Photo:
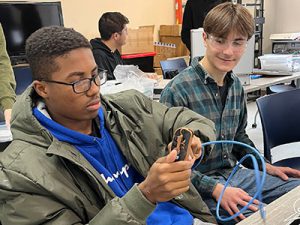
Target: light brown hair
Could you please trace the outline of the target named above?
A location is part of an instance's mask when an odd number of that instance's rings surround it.
[[[205,33],[218,37],[226,38],[231,31],[232,31],[247,37],[249,40],[254,33],[254,18],[247,9],[240,4],[228,2],[217,5],[207,15],[204,21],[203,26]]]

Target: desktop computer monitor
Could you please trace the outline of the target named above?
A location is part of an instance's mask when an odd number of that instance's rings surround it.
[[[234,73],[238,75],[251,74],[253,70],[254,66],[254,54],[255,40],[255,36],[254,34],[248,42],[247,47],[242,57],[237,65],[233,70]],[[191,32],[191,57],[193,58],[197,56],[202,56],[204,55],[206,50],[204,45],[203,38],[202,36],[204,31],[202,27],[198,29],[192,29]]]

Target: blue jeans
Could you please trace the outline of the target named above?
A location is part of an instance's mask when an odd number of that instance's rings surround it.
[[[293,178],[289,178],[287,182],[277,177],[273,176],[267,174],[265,182],[263,187],[262,194],[262,200],[265,205],[270,203],[291,190],[300,185],[300,179]],[[251,196],[253,197],[256,191],[256,187],[255,174],[253,169],[240,168],[232,178],[230,182],[229,186],[240,188],[247,192]],[[216,208],[217,202],[212,198],[205,198],[205,196],[202,196],[204,200],[215,217],[216,217]],[[220,182],[220,183],[225,184],[226,180],[223,176],[210,176],[212,177]],[[219,211],[220,216],[224,216],[226,217],[231,216],[224,209],[220,207],[220,213]],[[233,220],[226,222],[222,222],[217,219],[218,223],[220,224],[229,225],[237,223]],[[254,212],[250,210],[246,210],[243,214],[247,217],[251,215]]]

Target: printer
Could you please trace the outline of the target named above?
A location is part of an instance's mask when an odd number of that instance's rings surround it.
[[[270,35],[270,39],[272,42],[272,53],[275,54],[300,54],[300,32],[295,32],[297,33],[288,33],[272,34]]]

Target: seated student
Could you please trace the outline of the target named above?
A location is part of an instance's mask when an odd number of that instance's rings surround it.
[[[255,146],[246,133],[247,116],[245,95],[240,80],[231,72],[242,56],[247,44],[254,32],[254,22],[253,18],[246,8],[239,4],[223,3],[210,10],[204,21],[204,32],[203,36],[206,52],[204,57],[197,57],[192,60],[192,64],[173,79],[162,92],[160,101],[169,106],[185,106],[202,115],[212,120],[215,124],[217,132],[217,140],[234,140]],[[198,166],[194,175],[192,181],[212,212],[216,214],[216,201],[219,197],[225,182],[238,160],[248,153],[252,153],[258,158],[256,154],[248,149],[235,145],[222,144],[215,146],[206,164]],[[248,203],[256,191],[256,185],[254,172],[251,161],[243,163],[247,168],[241,169],[236,173],[231,182],[231,187],[227,188],[221,203],[221,215],[232,215]],[[300,171],[290,168],[273,166],[267,163],[266,168],[268,174],[262,191],[263,201],[266,205],[300,184]],[[254,204],[244,215],[240,215],[239,219],[243,219],[258,209]],[[235,220],[228,223],[234,224]]]
[[[4,116],[5,122],[8,127],[10,126],[11,110],[16,98],[15,90],[16,84],[9,58],[6,51],[6,45],[5,38],[1,24],[0,25],[0,111],[4,110]]]
[[[115,79],[113,72],[117,65],[123,65],[124,63],[121,57],[119,50],[124,43],[125,45],[128,34],[126,25],[130,22],[125,16],[118,12],[105,12],[101,17],[98,23],[98,27],[101,38],[96,38],[91,40],[90,42],[93,48],[93,54],[98,67],[107,70],[108,74],[108,80]]]
[[[166,149],[176,128],[185,127],[192,129],[195,133],[192,145],[207,158],[211,148],[200,149],[202,143],[214,139],[214,127],[211,121],[183,107],[168,108],[160,103],[151,100],[140,93],[132,90],[104,97],[100,95],[101,75],[94,60],[89,42],[80,34],[72,29],[55,26],[43,28],[33,33],[26,41],[26,54],[33,73],[34,82],[20,97],[15,104],[12,117],[12,132],[15,139],[0,156],[0,220],[3,225],[43,224],[146,224],[171,224],[174,220],[180,224],[207,224],[201,221],[215,222],[207,207],[194,187],[190,183],[191,168],[195,159],[175,162],[177,151],[173,150],[166,156]]]

